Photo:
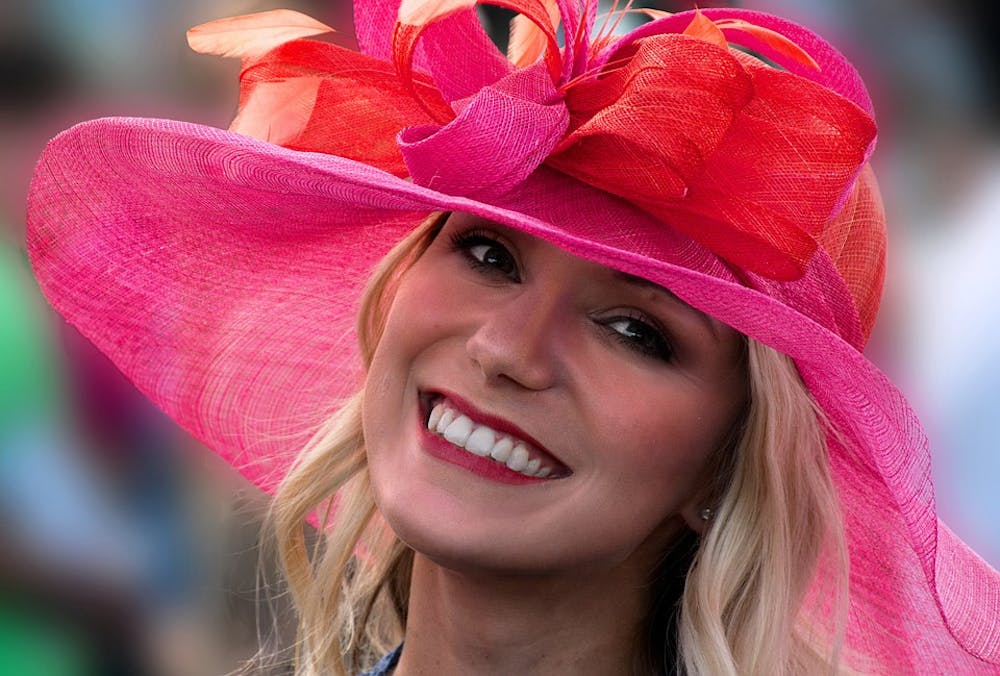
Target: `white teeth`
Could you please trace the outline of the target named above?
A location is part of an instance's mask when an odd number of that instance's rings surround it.
[[[439,419],[434,430],[439,434],[443,434],[446,429],[457,416],[457,412],[447,407],[446,409]]]
[[[509,458],[514,446],[514,442],[508,437],[502,437],[492,449],[489,455],[495,460],[502,463],[506,463]]]
[[[527,466],[529,461],[529,455],[525,446],[519,443],[515,447],[512,452],[510,457],[506,463],[507,467],[518,472],[523,472]]]
[[[542,478],[552,475],[552,468],[543,466],[541,458],[532,458],[526,444],[496,432],[487,426],[474,423],[469,417],[461,414],[443,401],[433,406],[427,421],[427,430],[442,436],[451,443],[481,457],[489,457],[516,472],[529,476]]]
[[[433,407],[427,423],[427,429],[434,431],[436,429],[437,425],[447,408],[444,404],[438,404]]]
[[[473,426],[473,422],[466,416],[460,414],[445,430],[443,434],[444,438],[455,445],[464,446],[472,432]]]
[[[464,444],[466,449],[476,455],[483,457],[489,456],[495,444],[495,436],[493,432],[490,428],[483,426],[479,426],[473,431]]]

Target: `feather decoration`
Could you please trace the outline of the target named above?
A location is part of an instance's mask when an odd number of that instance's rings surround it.
[[[599,34],[602,41],[610,42],[612,38],[619,28],[621,23],[625,16],[632,12],[632,6],[633,0],[626,0],[625,6],[619,9],[619,0],[614,0],[611,8],[605,17],[604,23]]]
[[[609,12],[604,15],[604,20],[601,27],[591,46],[591,54],[593,59],[597,59],[601,53],[617,40],[615,34],[625,16],[632,14],[646,15],[651,21],[673,14],[667,11],[648,8],[632,8],[632,0],[628,0],[625,6],[619,10],[618,6],[619,0],[614,0]]]
[[[800,47],[788,38],[771,29],[756,25],[740,19],[724,19],[715,23],[722,30],[743,32],[756,38],[779,54],[806,67],[816,71],[822,70],[814,59]]]
[[[402,0],[399,7],[398,16],[398,21],[403,24],[411,26],[425,26],[459,11],[475,7],[477,0]]]
[[[710,19],[703,14],[700,10],[696,10],[695,15],[691,22],[683,32],[683,34],[692,37],[714,44],[725,49],[728,48],[728,43],[720,28]]]
[[[570,76],[586,72],[592,52],[592,41],[597,15],[599,0],[584,0],[583,7],[576,20],[577,24],[576,35],[573,41],[573,62]]]
[[[280,145],[287,145],[300,135],[307,125],[314,109],[322,79],[313,75],[256,84],[228,130]]]
[[[647,16],[652,20],[655,20],[671,16],[674,14],[668,11],[650,8],[636,8],[634,11]]]
[[[519,14],[512,20],[508,50],[508,58],[516,67],[527,67],[539,59],[550,43],[549,36],[556,34],[560,21],[560,12],[557,0],[542,0],[549,17],[549,30],[544,30],[524,14]]]
[[[280,9],[217,20],[201,24],[187,31],[188,46],[198,53],[249,59],[259,58],[272,49],[289,41],[335,31],[334,29],[304,14],[291,10]]]
[[[685,34],[700,38],[725,47],[728,41],[739,43],[738,38],[734,39],[733,33],[743,33],[751,36],[773,50],[777,54],[814,71],[820,72],[821,68],[807,52],[789,38],[774,30],[754,24],[742,19],[729,18],[710,20],[699,12],[685,31]],[[633,11],[646,15],[652,20],[662,19],[674,15],[670,12],[648,8],[638,8]],[[713,24],[722,34],[722,40],[719,34],[708,24]]]
[[[480,0],[403,0],[393,34],[392,49],[392,62],[403,84],[422,105],[426,111],[441,123],[447,123],[454,115],[449,112],[442,118],[440,112],[424,104],[421,96],[414,86],[413,60],[418,41],[428,25],[461,11],[473,9]],[[491,0],[490,3],[519,13],[527,18],[542,32],[548,44],[544,52],[546,64],[554,83],[559,81],[562,69],[556,30],[552,25],[548,0]],[[556,0],[563,3],[567,0]]]

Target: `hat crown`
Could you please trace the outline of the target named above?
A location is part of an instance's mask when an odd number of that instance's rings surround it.
[[[702,244],[747,279],[793,282],[805,274],[818,248],[826,247],[842,277],[825,280],[853,320],[823,323],[860,349],[868,338],[877,310],[884,267],[884,226],[873,175],[865,169],[876,135],[870,100],[856,71],[836,50],[809,31],[776,17],[742,10],[705,10],[662,16],[619,38],[603,30],[595,33],[595,3],[508,0],[501,4],[520,13],[514,24],[514,54],[506,59],[484,35],[469,2],[364,2],[355,3],[357,39],[366,55],[301,37],[285,41],[287,17],[274,18],[275,46],[261,53],[258,24],[253,48],[244,51],[240,111],[231,129],[290,147],[352,158],[449,195],[486,199],[508,193],[543,164],[623,199]],[[555,39],[560,20],[567,42],[560,50]],[[226,54],[240,51],[230,30]],[[303,31],[316,30],[314,23],[302,19]]]

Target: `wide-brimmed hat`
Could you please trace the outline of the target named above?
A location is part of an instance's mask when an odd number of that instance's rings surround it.
[[[790,356],[831,426],[831,464],[847,530],[851,562],[848,643],[892,673],[1000,673],[1000,577],[936,519],[926,436],[902,395],[862,353],[877,312],[884,268],[884,217],[869,160],[876,134],[870,99],[855,69],[831,46],[803,27],[759,12],[719,9],[664,15],[621,37],[594,30],[596,2],[530,0],[495,2],[519,13],[508,59],[497,51],[477,20],[473,2],[355,1],[359,53],[311,37],[329,29],[302,15],[282,11],[208,24],[188,34],[196,50],[242,57],[240,111],[230,131],[169,120],[101,119],[76,126],[51,141],[36,169],[28,206],[28,248],[40,285],[52,304],[169,415],[265,490],[272,491],[294,456],[327,415],[363,382],[354,329],[359,294],[377,260],[433,212],[465,211],[548,240],[570,252],[661,284],[694,307]]]

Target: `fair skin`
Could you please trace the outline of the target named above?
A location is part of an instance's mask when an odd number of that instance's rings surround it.
[[[408,613],[406,646],[396,674],[629,674],[638,631],[647,612],[648,580],[657,560],[685,528],[702,528],[699,512],[705,506],[708,463],[746,404],[741,336],[677,300],[664,289],[576,257],[544,241],[468,216],[454,214],[402,281],[369,371],[364,402],[364,428],[373,488],[379,509],[398,536],[416,551]],[[465,415],[468,424],[449,427],[451,419]]]

